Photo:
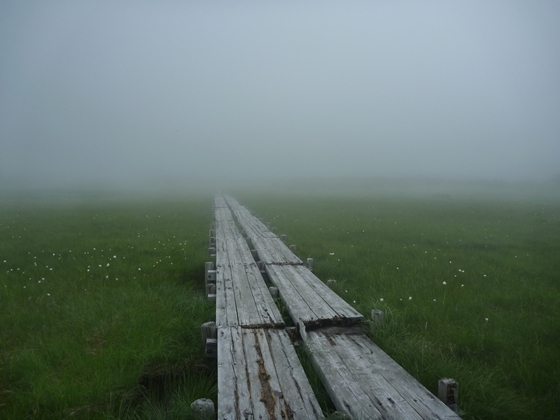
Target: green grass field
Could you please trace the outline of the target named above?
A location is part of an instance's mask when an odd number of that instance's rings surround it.
[[[211,221],[210,198],[183,200],[130,200],[77,198],[5,200],[0,211],[0,397],[0,418],[137,418],[184,418],[192,400],[201,397],[215,398],[215,367],[202,357],[200,324],[214,318],[214,308],[204,300],[202,281],[208,243],[208,226]]]
[[[113,196],[5,197],[0,203],[0,418],[153,419],[190,418],[190,403],[201,396],[216,399],[215,364],[203,357],[199,325],[214,318],[214,308],[203,299],[203,272],[207,254],[212,194],[176,198],[118,198]],[[546,198],[520,199],[417,195],[413,196],[368,193],[340,195],[322,192],[313,196],[240,192],[235,196],[286,234],[301,258],[314,257],[315,272],[322,280],[337,279],[335,290],[365,315],[375,308],[385,310],[386,322],[371,331],[374,341],[434,393],[440,377],[452,377],[460,383],[460,404],[466,419],[555,419],[560,417],[560,212],[560,201]]]

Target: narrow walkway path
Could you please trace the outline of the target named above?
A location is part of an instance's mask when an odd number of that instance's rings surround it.
[[[235,225],[232,214],[221,197],[215,198],[216,241],[216,320],[218,347],[218,419],[322,419],[323,415],[285,328],[285,324],[244,239]]]
[[[336,408],[356,419],[457,419],[461,418],[438,399],[377,346],[358,328],[364,317],[337,295],[303,265],[300,259],[262,223],[232,197],[226,196],[225,200],[257,252],[259,260],[263,262],[270,281],[279,289],[280,295],[298,329],[310,358]]]

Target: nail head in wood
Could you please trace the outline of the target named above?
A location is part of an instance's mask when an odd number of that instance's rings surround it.
[[[191,405],[193,412],[195,420],[210,420],[215,418],[215,409],[213,401],[209,399],[204,398],[195,400]]]

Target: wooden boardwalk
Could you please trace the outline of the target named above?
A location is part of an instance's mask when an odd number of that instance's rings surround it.
[[[370,340],[358,326],[364,321],[363,316],[337,295],[310,271],[303,264],[279,238],[232,197],[216,197],[216,215],[220,208],[229,208],[244,231],[265,267],[268,278],[277,287],[293,321],[297,325],[307,352],[337,410],[358,419],[460,419],[456,414],[432,394]],[[225,396],[219,392],[219,400]]]
[[[216,197],[215,203],[216,293],[216,322],[218,346],[218,419],[316,419],[323,418],[322,412],[309,383],[288,334],[285,329],[285,324],[270,294],[247,244],[237,228],[230,211],[221,197]]]

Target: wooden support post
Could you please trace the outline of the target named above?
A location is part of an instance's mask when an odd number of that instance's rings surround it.
[[[209,239],[209,243],[210,247],[215,247],[216,245],[216,238],[214,237],[210,237]]]
[[[330,280],[327,280],[327,285],[331,290],[336,283],[336,280],[332,279],[328,279]]]
[[[211,358],[217,358],[217,330],[215,322],[206,322],[201,326],[204,349],[205,356]]]
[[[216,284],[214,283],[207,283],[206,288],[207,298],[210,300],[215,302],[216,298]]]
[[[205,287],[207,286],[208,282],[208,273],[210,270],[214,270],[214,263],[212,262],[206,262],[205,265]]]
[[[286,327],[285,330],[288,335],[290,338],[290,339],[294,344],[295,346],[295,342],[300,342],[301,340],[301,336],[300,338],[299,333],[297,327],[293,326],[289,327]]]
[[[215,229],[211,228],[209,231],[209,237],[215,237]]]
[[[273,287],[269,287],[269,289],[271,296],[275,299],[279,297],[279,292],[277,287],[271,286]]]
[[[275,231],[276,233],[277,228],[276,227],[272,227],[271,226],[270,231],[274,233]]]
[[[209,399],[203,398],[202,399],[198,399],[194,401],[191,405],[191,409],[193,410],[194,418],[196,420],[213,420],[215,417],[215,409],[213,401]]]
[[[215,257],[216,252],[216,248],[214,247],[210,247],[209,246],[208,251],[211,256],[214,255]]]
[[[307,258],[307,268],[310,270],[314,269],[313,268],[313,258]]]
[[[280,238],[284,243],[287,239],[287,235],[285,234],[281,234],[280,237]]]
[[[216,279],[217,273],[216,275],[216,270],[208,270],[207,272],[206,279],[206,283],[216,283]]]
[[[373,309],[371,312],[371,319],[374,326],[378,326],[384,323],[384,312],[380,310],[376,309]]]
[[[454,379],[450,378],[443,378],[438,381],[438,398],[446,404],[450,408],[455,412],[458,412],[459,408],[458,403],[458,383]]]
[[[269,280],[268,274],[265,269],[265,262],[263,261],[257,261],[257,265],[261,274],[261,275],[265,281],[265,283],[269,284],[270,282],[270,278]]]
[[[217,327],[215,322],[211,321],[208,322],[204,323],[203,323],[201,327],[203,343],[206,343],[207,338],[216,338],[217,336]]]
[[[216,229],[216,224],[217,223],[213,222],[211,224],[211,229],[214,230]]]
[[[293,244],[289,246],[290,250],[295,253],[296,249],[296,245],[294,244]]]
[[[259,259],[257,251],[254,249],[252,249],[251,252],[255,261],[259,261]]]

